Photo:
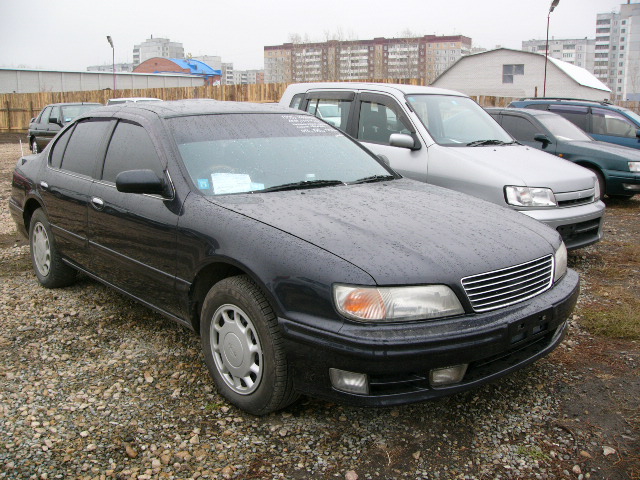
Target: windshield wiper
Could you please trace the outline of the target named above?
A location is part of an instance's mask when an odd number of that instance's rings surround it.
[[[266,192],[281,191],[301,189],[340,185],[344,185],[345,182],[338,180],[312,180],[308,181],[304,181],[296,182],[274,186],[260,190],[257,190],[256,193]]]
[[[365,177],[349,183],[353,184],[368,183],[383,181],[397,178],[393,175],[372,175],[374,176]]]
[[[472,147],[490,145],[504,145],[511,144],[514,142],[509,142],[509,143],[494,139],[489,139],[485,140],[479,140],[467,143],[466,146]]]

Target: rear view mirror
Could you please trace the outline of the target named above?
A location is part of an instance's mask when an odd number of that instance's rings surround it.
[[[389,145],[404,148],[410,149],[414,149],[415,145],[414,139],[410,135],[397,133],[394,133],[390,135],[389,141]]]
[[[120,172],[116,178],[116,187],[118,191],[125,193],[152,194],[165,194],[166,190],[164,181],[158,177],[152,170],[145,169],[143,170],[132,170]]]

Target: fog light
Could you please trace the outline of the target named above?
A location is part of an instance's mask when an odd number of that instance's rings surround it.
[[[640,184],[627,184],[623,183],[623,188],[626,190],[640,191]]]
[[[355,373],[333,368],[329,369],[332,386],[336,389],[344,392],[365,395],[369,395],[368,379],[366,374]]]
[[[460,365],[430,370],[430,383],[432,387],[444,386],[452,384],[459,383],[465,375],[468,364],[462,364]]]

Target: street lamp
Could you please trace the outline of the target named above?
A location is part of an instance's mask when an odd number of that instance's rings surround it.
[[[114,93],[116,90],[116,85],[115,64],[115,51],[113,42],[111,36],[106,37],[112,49],[112,57],[113,77],[113,87]],[[558,0],[554,0],[555,2],[560,1]]]
[[[549,51],[548,49],[549,45],[548,38],[549,40],[549,31],[550,15],[553,11],[558,5],[560,0],[552,0],[549,10],[548,14],[546,39],[545,56],[544,78],[543,89],[543,97],[546,97],[546,87],[547,67]]]

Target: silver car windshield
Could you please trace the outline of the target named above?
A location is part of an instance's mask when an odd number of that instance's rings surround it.
[[[249,193],[265,193],[270,191],[300,189],[336,186],[355,183],[392,179],[396,176],[383,166],[357,144],[339,131],[312,116],[292,114],[220,114],[181,117],[169,119],[169,124],[184,164],[196,188],[205,195],[215,195]]]
[[[469,98],[449,95],[437,95],[421,94],[419,95],[408,95],[407,100],[422,122],[435,142],[441,145],[450,146],[475,146],[512,144],[513,140],[509,134],[501,128],[499,124],[475,102]]]

